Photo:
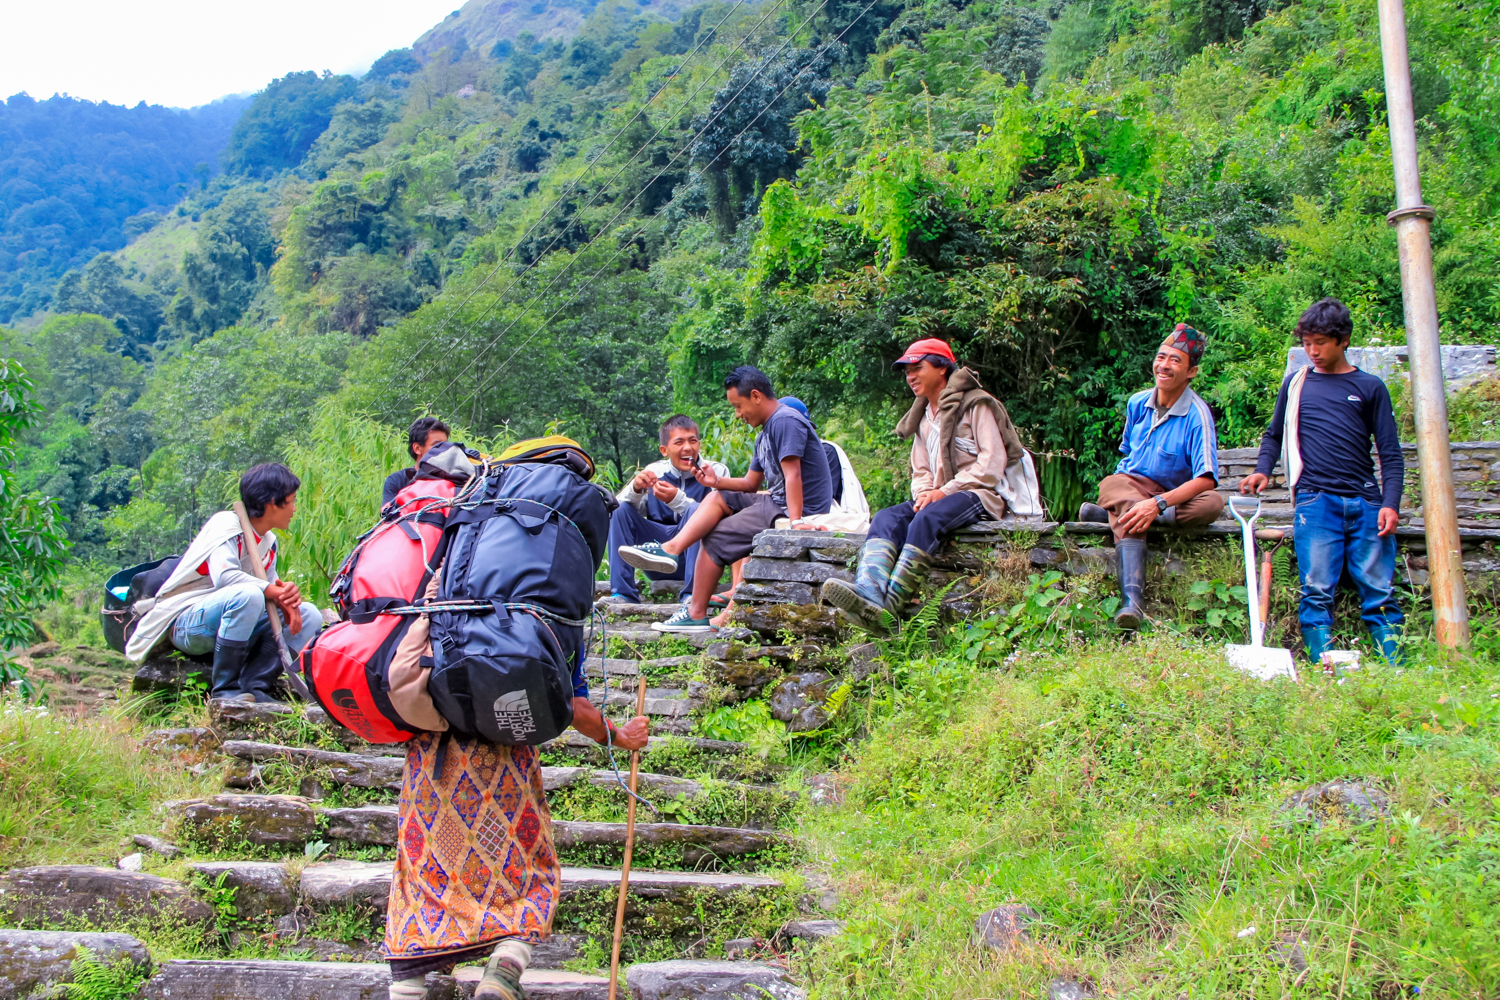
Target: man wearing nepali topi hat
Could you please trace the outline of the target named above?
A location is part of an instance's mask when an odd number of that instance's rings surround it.
[[[1126,423],[1120,447],[1123,456],[1113,474],[1100,481],[1098,504],[1083,503],[1078,520],[1110,524],[1115,538],[1118,574],[1124,603],[1115,616],[1116,623],[1124,629],[1138,629],[1142,617],[1147,530],[1153,526],[1179,530],[1205,526],[1218,518],[1226,502],[1215,490],[1219,476],[1215,422],[1208,405],[1190,387],[1207,342],[1202,333],[1180,322],[1157,351],[1153,366],[1155,385],[1132,396],[1127,404]]]

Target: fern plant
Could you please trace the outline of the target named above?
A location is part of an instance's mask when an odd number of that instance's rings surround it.
[[[73,981],[62,985],[67,1000],[127,1000],[136,996],[140,986],[148,976],[148,966],[138,966],[127,957],[122,957],[112,965],[103,964],[88,948],[80,946],[71,967]]]

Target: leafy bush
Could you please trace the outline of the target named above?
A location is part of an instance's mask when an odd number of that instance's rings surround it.
[[[963,657],[971,661],[1002,659],[1017,650],[1061,649],[1103,636],[1113,629],[1111,618],[1121,603],[1118,596],[1095,597],[1093,583],[1087,577],[1070,580],[1060,571],[1049,571],[1043,574],[1030,574],[1023,589],[1022,599],[1005,613],[967,624],[958,637]]]
[[[48,497],[21,491],[11,468],[18,434],[35,420],[39,408],[34,398],[34,386],[24,369],[15,360],[0,356],[0,651],[29,642],[35,633],[29,617],[36,608],[58,594],[58,581],[68,544],[55,500]]]

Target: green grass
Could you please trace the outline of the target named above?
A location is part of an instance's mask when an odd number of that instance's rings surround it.
[[[899,698],[846,768],[847,804],[809,817],[803,830],[841,885],[850,932],[802,961],[820,997],[1040,996],[1054,976],[1091,977],[1109,997],[1399,997],[1493,997],[1500,988],[1500,830],[1500,690],[1488,655],[1445,666],[1422,658],[1405,671],[1365,669],[1340,684],[1315,676],[1299,684],[1254,682],[1227,669],[1213,647],[1160,635],[1124,645],[1108,641],[1058,655],[1022,655],[1002,674],[946,656],[910,664],[907,671],[942,679],[957,709],[943,712],[938,698]],[[1390,794],[1390,816],[1364,825],[1336,819],[1318,826],[1293,820],[1277,809],[1290,793],[1334,777],[1370,781]],[[1028,904],[1041,914],[1032,945],[1004,961],[970,943],[976,915],[1009,901]],[[1284,935],[1302,935],[1310,968],[1303,978],[1274,961],[1270,948]]]
[[[0,854],[8,866],[49,863],[114,863],[120,838],[136,833],[157,832],[162,822],[152,809],[164,800],[209,794],[216,789],[218,776],[192,777],[182,759],[142,751],[128,722],[96,717],[72,718],[0,698]]]

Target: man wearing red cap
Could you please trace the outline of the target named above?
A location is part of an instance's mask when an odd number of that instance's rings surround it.
[[[898,618],[931,570],[933,552],[952,532],[982,519],[999,519],[1008,513],[1023,517],[1040,516],[1042,511],[1034,468],[1003,405],[983,389],[973,371],[958,365],[949,344],[936,338],[915,341],[894,363],[917,398],[896,429],[899,436],[913,439],[911,462],[913,500],[877,512],[862,550],[854,584],[832,579],[823,584],[822,597],[853,623],[871,631],[884,631],[885,612]]]
[[[1189,388],[1207,343],[1202,333],[1180,322],[1159,348],[1153,366],[1155,385],[1132,396],[1127,405],[1126,424],[1120,447],[1123,456],[1114,473],[1100,482],[1099,504],[1083,503],[1078,520],[1110,524],[1115,538],[1118,574],[1124,602],[1114,618],[1120,628],[1138,629],[1142,616],[1147,531],[1152,525],[1180,529],[1200,527],[1215,521],[1226,503],[1215,490],[1219,474],[1215,422],[1207,403]]]

